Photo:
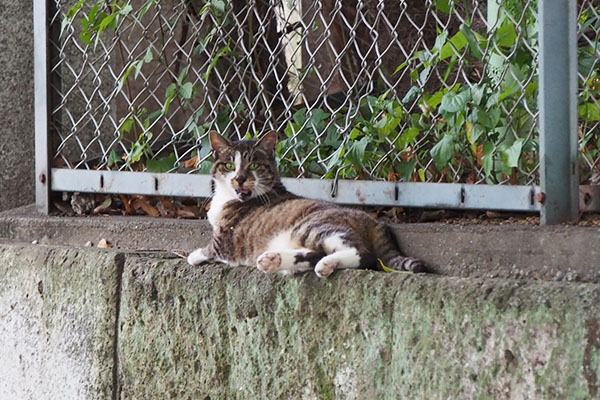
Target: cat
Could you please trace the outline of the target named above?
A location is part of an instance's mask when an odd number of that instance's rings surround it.
[[[215,186],[214,194],[207,216],[213,228],[213,236],[208,246],[193,251],[187,258],[189,264],[198,265],[206,261],[215,260],[234,266],[254,265],[261,271],[288,274],[312,270],[320,277],[326,277],[336,270],[358,268],[381,269],[380,261],[390,269],[425,272],[425,264],[419,260],[401,255],[391,231],[383,222],[378,221],[362,211],[322,201],[306,199],[288,192],[282,183],[278,172],[274,153],[279,133],[271,130],[258,140],[243,140],[231,142],[216,132],[211,130],[209,136],[214,158],[211,173]]]

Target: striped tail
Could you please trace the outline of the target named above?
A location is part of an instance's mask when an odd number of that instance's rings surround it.
[[[383,265],[379,265],[392,270],[403,271],[408,271],[416,273],[422,273],[427,272],[427,268],[424,262],[415,258],[402,255],[397,245],[396,238],[389,227],[383,224],[379,226],[385,230],[379,237],[379,243],[375,243],[379,253],[378,257]]]

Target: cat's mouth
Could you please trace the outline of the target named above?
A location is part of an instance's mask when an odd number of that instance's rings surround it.
[[[241,200],[246,200],[251,197],[252,193],[253,192],[249,189],[240,187],[240,188],[235,189],[236,193]]]

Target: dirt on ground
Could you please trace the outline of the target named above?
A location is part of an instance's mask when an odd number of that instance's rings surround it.
[[[143,215],[156,217],[186,219],[204,219],[210,206],[210,199],[179,198],[135,195],[112,195],[73,193],[63,193],[62,198],[54,201],[53,215],[74,216],[105,215]],[[376,207],[354,206],[362,209],[376,218],[382,219],[392,223],[437,223],[463,225],[539,225],[540,221],[539,215],[532,213],[519,213],[515,212],[431,209],[426,209],[395,207]],[[600,213],[582,213],[578,221],[575,225],[585,227],[593,227],[600,226]]]

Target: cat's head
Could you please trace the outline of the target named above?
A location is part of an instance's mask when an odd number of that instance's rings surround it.
[[[268,192],[280,181],[274,154],[278,133],[275,131],[271,131],[262,136],[259,140],[243,140],[231,142],[216,132],[212,131],[208,133],[213,151],[214,161],[211,171],[212,178],[219,183],[230,187],[241,202],[259,196]]]

